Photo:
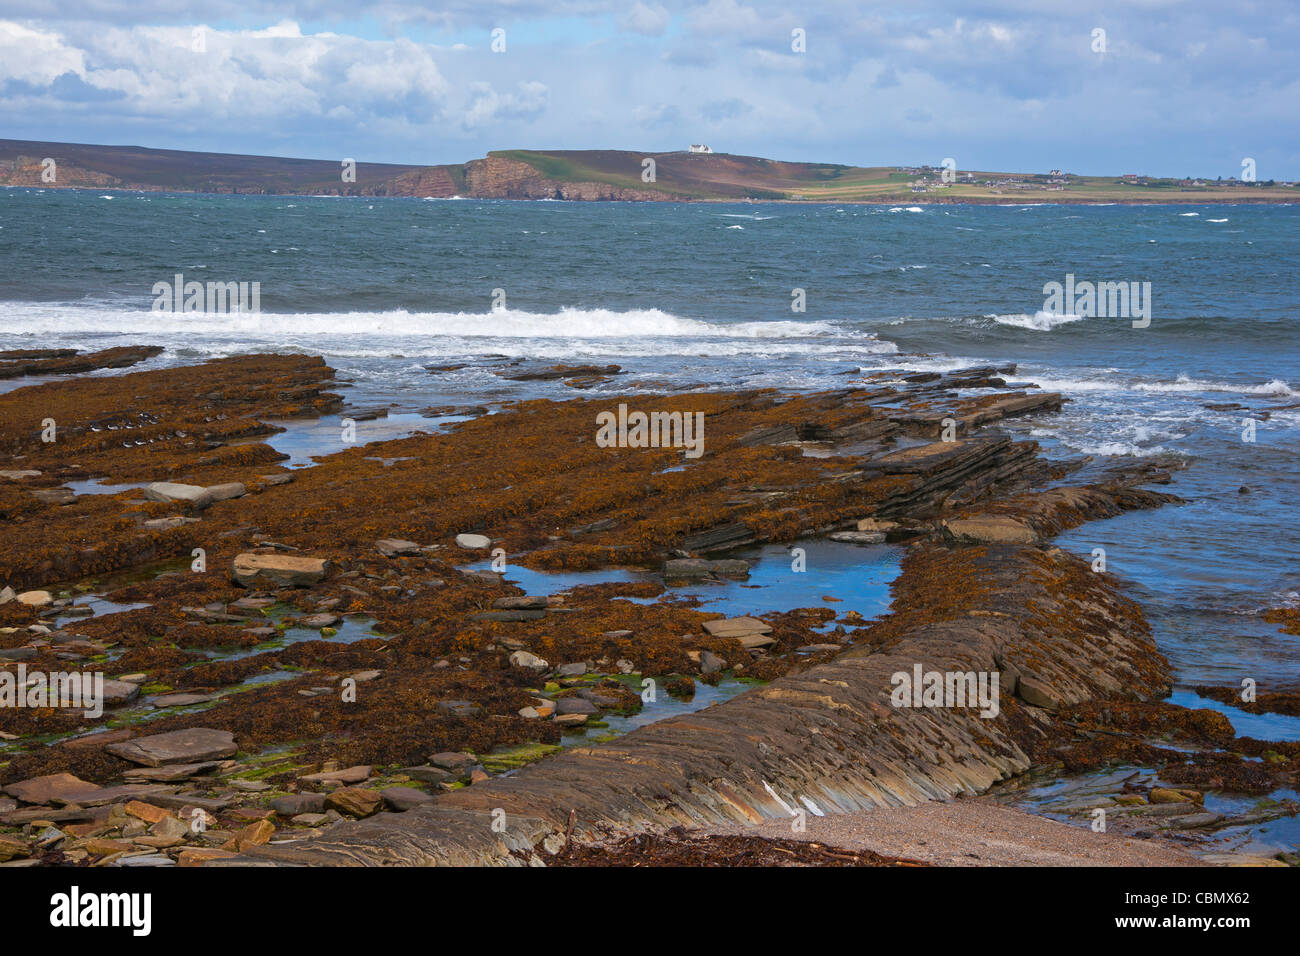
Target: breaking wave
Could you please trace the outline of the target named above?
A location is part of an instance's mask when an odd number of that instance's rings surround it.
[[[1038,331],[1050,331],[1059,326],[1083,320],[1085,316],[1073,314],[1057,314],[1040,310],[1032,315],[1022,313],[1014,314],[992,314],[985,316],[1000,324]]]

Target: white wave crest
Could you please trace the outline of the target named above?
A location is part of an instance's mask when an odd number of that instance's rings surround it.
[[[77,333],[207,335],[235,331],[263,336],[281,334],[302,337],[329,335],[560,338],[704,338],[781,339],[819,337],[874,338],[863,333],[853,333],[828,322],[770,321],[723,323],[680,317],[656,308],[627,310],[563,308],[554,313],[540,313],[508,308],[484,313],[416,312],[401,310],[375,312],[223,314],[160,312],[75,304],[11,303],[0,314],[0,333],[19,334],[45,333],[55,335]]]
[[[1274,379],[1262,384],[1250,385],[1194,379],[1186,375],[1180,375],[1172,382],[1137,383],[1133,387],[1136,391],[1160,393],[1203,392],[1223,392],[1246,395],[1293,397],[1300,394],[1286,382],[1279,379]]]
[[[1133,442],[1117,441],[1110,441],[1095,443],[1072,443],[1066,440],[1066,444],[1083,454],[1101,457],[1148,457],[1157,455],[1170,454],[1170,450],[1162,446],[1143,447]]]
[[[1031,316],[1023,313],[1015,314],[992,314],[985,316],[1000,324],[1012,326],[1038,331],[1050,331],[1058,326],[1082,320],[1086,317],[1074,314],[1057,314],[1039,310]]]

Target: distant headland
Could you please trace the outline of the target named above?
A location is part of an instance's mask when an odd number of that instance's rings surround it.
[[[464,163],[423,166],[256,156],[144,148],[0,139],[0,186],[106,189],[234,194],[362,196],[601,201],[759,201],[845,203],[976,203],[980,204],[1069,203],[1286,203],[1300,201],[1300,183],[1230,178],[1163,178],[1131,173],[1108,176],[1083,176],[1060,170],[1032,173],[961,170],[952,165],[872,167],[780,161],[720,153],[698,144],[681,151],[643,152],[624,150],[499,150]]]

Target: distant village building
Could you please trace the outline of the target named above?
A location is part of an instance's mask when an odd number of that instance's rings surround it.
[[[692,153],[710,154],[714,151],[708,145],[700,144],[691,144],[689,147],[689,152]]]

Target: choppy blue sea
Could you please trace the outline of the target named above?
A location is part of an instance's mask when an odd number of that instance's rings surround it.
[[[0,189],[0,349],[154,343],[169,349],[150,366],[253,351],[319,352],[352,383],[351,400],[395,402],[407,407],[574,393],[558,383],[512,383],[493,373],[488,355],[620,364],[628,371],[607,388],[654,380],[703,387],[839,388],[857,369],[947,369],[988,362],[1019,362],[1016,379],[1068,394],[1066,412],[1013,424],[1057,457],[1092,456],[1094,463],[1169,454],[1188,462],[1171,487],[1189,504],[1091,524],[1065,535],[1061,545],[1083,554],[1104,546],[1110,571],[1132,582],[1183,682],[1234,683],[1253,676],[1263,689],[1300,683],[1300,641],[1259,620],[1259,609],[1300,602],[1300,538],[1294,521],[1300,480],[1300,287],[1300,209],[1289,206],[835,206],[517,202],[209,196]],[[1046,308],[1044,285],[1077,281],[1150,283],[1150,325]],[[260,283],[260,316],[152,312],[154,285],[184,280]],[[1247,417],[1256,422],[1253,443],[1241,439]],[[795,290],[803,290],[805,312],[792,311]],[[434,376],[424,366],[463,364]]]

